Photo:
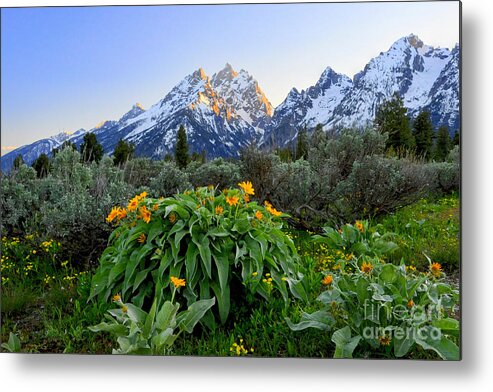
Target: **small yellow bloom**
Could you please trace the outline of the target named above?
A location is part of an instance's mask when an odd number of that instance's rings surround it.
[[[333,282],[333,278],[332,275],[326,275],[322,281],[322,284],[325,285],[329,285]]]
[[[146,197],[147,196],[147,192],[143,191],[145,192],[143,192],[137,197],[140,199],[142,199]]]
[[[264,204],[266,207],[267,211],[271,214],[275,216],[280,216],[282,213],[274,208],[270,202],[266,201],[265,200]]]
[[[145,223],[149,223],[151,219],[151,213],[147,208],[146,206],[142,206],[139,210],[139,216],[143,219]]]
[[[355,226],[360,232],[363,232],[364,231],[364,227],[361,221],[356,221]]]
[[[32,250],[32,254],[36,254],[38,252],[36,250]]]
[[[215,212],[217,215],[221,215],[222,214],[224,210],[222,206],[216,206],[215,211]]]
[[[214,190],[215,186],[214,188],[214,185],[208,185],[207,189],[208,187],[208,190]]]
[[[134,211],[138,208],[139,200],[137,197],[135,197],[131,199],[127,206],[128,211]]]
[[[127,210],[124,208],[119,207],[118,209],[118,213],[117,217],[119,220],[124,219],[127,215]]]
[[[137,241],[142,244],[146,241],[146,237],[145,233],[141,233],[138,238]]]
[[[177,218],[176,214],[172,212],[169,216],[169,220],[171,224],[174,224],[176,222]]]
[[[407,307],[412,308],[415,304],[413,300],[411,299],[410,299],[407,304]]]
[[[441,275],[442,269],[441,264],[435,262],[430,265],[430,270],[433,275],[437,277]]]
[[[390,336],[384,335],[380,337],[379,336],[379,341],[381,345],[386,346],[390,345],[391,341],[392,340]]]
[[[113,207],[111,211],[108,215],[106,219],[107,222],[109,223],[113,221],[118,215],[119,211],[118,207]]]
[[[185,279],[182,279],[172,276],[171,275],[170,280],[175,287],[175,288],[184,287],[186,283]]]
[[[373,267],[371,263],[363,262],[360,269],[364,273],[368,273],[369,275],[373,269]]]
[[[253,271],[252,276],[254,276],[254,277],[258,275],[258,272],[254,272]]]
[[[245,203],[249,203],[250,202],[250,198],[249,195],[245,194],[243,197],[243,199]]]
[[[121,308],[121,309],[123,313],[127,313],[128,309],[124,304]]]
[[[255,218],[259,220],[261,220],[263,218],[263,214],[259,211],[257,210],[255,213]]]
[[[113,301],[117,302],[121,300],[120,294],[115,294],[112,299],[113,299]]]
[[[226,202],[231,206],[234,206],[238,204],[239,198],[235,196],[230,196],[232,197],[227,196],[226,198]]]
[[[243,190],[246,195],[254,195],[254,189],[252,183],[249,181],[244,182],[238,183],[238,186]]]
[[[152,208],[153,211],[157,211],[159,209],[159,205],[158,204],[154,204]]]

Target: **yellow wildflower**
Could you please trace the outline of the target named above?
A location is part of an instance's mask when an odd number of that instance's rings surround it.
[[[177,218],[176,214],[172,212],[169,216],[169,220],[171,224],[174,224],[176,222]]]
[[[132,198],[129,202],[127,207],[128,211],[134,211],[138,208],[139,200],[137,196],[133,198]]]
[[[118,215],[119,212],[118,207],[113,207],[111,211],[108,215],[106,219],[107,222],[109,223],[113,221]]]
[[[249,181],[244,182],[238,183],[238,186],[243,190],[245,194],[250,195],[254,195],[254,189],[252,183]]]
[[[430,270],[433,275],[437,277],[441,275],[442,269],[441,264],[435,262],[430,265]]]
[[[231,206],[234,206],[238,204],[239,198],[235,196],[230,196],[232,197],[227,196],[226,198],[226,202]]]
[[[250,202],[250,198],[249,195],[245,194],[243,197],[243,199],[245,203],[249,203]]]
[[[364,273],[371,273],[371,272],[373,269],[373,267],[371,263],[363,262],[360,269]]]
[[[263,214],[259,211],[257,210],[255,213],[255,218],[259,220],[261,220],[263,218]]]
[[[186,283],[185,279],[182,279],[172,276],[171,275],[170,280],[175,287],[175,288],[184,287]]]
[[[216,214],[218,215],[222,214],[224,210],[222,206],[216,206],[215,211]]]
[[[137,241],[142,244],[146,241],[146,237],[145,233],[141,233],[138,238]]]
[[[123,313],[127,313],[128,309],[127,306],[123,305],[121,308],[121,309]]]
[[[355,226],[360,232],[363,232],[364,231],[364,227],[361,221],[356,221]]]
[[[139,210],[139,214],[142,219],[143,219],[145,223],[149,223],[151,219],[151,213],[147,208],[146,206],[142,206]]]
[[[127,215],[127,210],[124,208],[119,207],[118,209],[118,213],[117,217],[119,220],[124,219]]]
[[[325,285],[329,285],[333,282],[333,278],[332,275],[326,275],[322,281],[322,284]]]
[[[391,341],[392,340],[390,336],[384,335],[380,337],[379,336],[379,341],[381,345],[386,346],[390,345]]]
[[[159,205],[158,204],[154,204],[152,208],[153,211],[157,211],[159,209]]]
[[[113,301],[117,302],[121,300],[120,294],[115,294],[112,299],[113,299]]]
[[[413,300],[411,299],[410,299],[407,304],[407,307],[412,308],[415,304]]]

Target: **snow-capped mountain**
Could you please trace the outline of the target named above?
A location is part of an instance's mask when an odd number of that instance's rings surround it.
[[[295,89],[291,90],[284,102],[275,110],[271,128],[264,137],[266,145],[285,145],[296,137],[299,129],[305,126],[312,128],[319,123],[326,129],[356,126],[364,127],[372,123],[379,105],[397,93],[402,97],[411,117],[415,117],[422,110],[429,110],[435,126],[446,124],[452,133],[459,128],[459,46],[451,50],[427,46],[416,36],[412,34],[396,41],[387,52],[383,52],[369,62],[362,71],[356,74],[352,80],[346,76],[338,74],[329,68],[325,70],[320,79],[315,85],[300,93]],[[331,74],[328,84],[321,82],[326,74]]]
[[[272,121],[270,130],[260,142],[268,146],[278,145],[280,140],[282,145],[286,142],[294,140],[300,127],[314,128],[318,123],[327,124],[331,119],[334,111],[351,89],[353,84],[352,80],[348,77],[344,75],[336,73],[332,68],[327,67],[315,85],[301,92],[294,88],[289,92],[287,97],[276,109]]]
[[[312,128],[321,123],[325,129],[337,129],[347,126],[364,127],[372,122],[379,105],[396,93],[401,95],[411,117],[423,110],[429,110],[435,126],[443,124],[448,125],[451,135],[459,126],[459,72],[460,50],[458,46],[451,50],[427,46],[416,36],[411,34],[398,40],[385,52],[370,60],[363,70],[355,75],[352,79],[327,67],[313,86],[301,91],[293,88],[282,103],[274,109],[254,78],[245,70],[236,71],[228,64],[209,78],[202,68],[188,75],[176,85],[158,102],[145,111],[140,104],[136,104],[118,120],[104,121],[88,131],[81,129],[72,134],[64,133],[23,146],[4,155],[1,160],[2,171],[9,171],[17,154],[22,155],[26,163],[30,164],[42,153],[51,154],[52,150],[68,139],[79,147],[86,132],[93,132],[103,146],[104,152],[111,155],[119,140],[123,139],[135,144],[137,155],[158,159],[173,152],[177,131],[181,125],[185,126],[191,151],[200,152],[205,150],[209,158],[218,156],[229,157],[238,156],[239,150],[254,141],[268,148],[283,146],[295,140],[299,129],[303,127]]]

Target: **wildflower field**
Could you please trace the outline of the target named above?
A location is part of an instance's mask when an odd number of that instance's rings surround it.
[[[316,230],[294,228],[290,223],[291,216],[269,201],[258,199],[252,181],[246,180],[224,189],[214,186],[192,188],[168,197],[151,197],[145,190],[113,207],[103,219],[110,233],[104,249],[94,264],[78,264],[73,256],[65,257],[63,240],[48,238],[37,230],[19,235],[2,237],[1,275],[2,283],[2,351],[75,353],[277,357],[459,359],[459,214],[457,193],[426,198],[387,214],[340,224],[322,225]]]

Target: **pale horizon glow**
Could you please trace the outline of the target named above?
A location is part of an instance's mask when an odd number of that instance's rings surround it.
[[[229,63],[237,70],[245,69],[255,78],[274,107],[278,106],[294,86],[300,91],[314,84],[327,66],[350,77],[363,69],[370,59],[389,49],[394,41],[413,32],[427,45],[452,48],[459,40],[459,1],[438,1],[433,2],[284,4],[165,6],[79,7],[2,9],[1,62],[1,119],[2,155],[12,149],[64,131],[73,132],[80,128],[90,129],[103,120],[117,120],[138,101],[147,109],[161,99],[187,75],[202,67],[209,77]]]

